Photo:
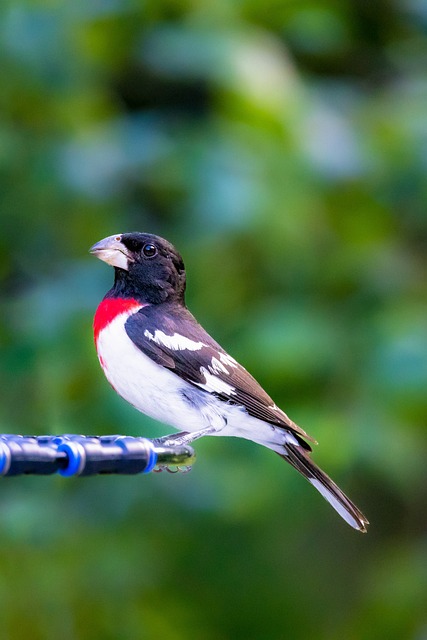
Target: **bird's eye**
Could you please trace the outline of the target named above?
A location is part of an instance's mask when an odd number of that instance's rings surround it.
[[[145,244],[143,248],[143,254],[147,257],[152,257],[156,255],[157,253],[157,249],[155,245],[148,243],[149,244]]]

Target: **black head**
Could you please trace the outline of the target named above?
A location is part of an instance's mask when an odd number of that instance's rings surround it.
[[[136,232],[110,236],[95,244],[89,251],[115,268],[115,280],[114,287],[108,292],[108,296],[115,296],[134,297],[141,301],[157,304],[168,301],[177,301],[184,304],[184,297],[186,282],[184,263],[180,255],[168,241],[156,235]]]

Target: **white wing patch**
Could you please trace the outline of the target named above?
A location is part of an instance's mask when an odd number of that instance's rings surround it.
[[[196,351],[206,346],[203,342],[197,342],[187,338],[177,333],[170,336],[159,330],[155,330],[154,336],[148,329],[144,331],[144,336],[160,345],[162,345],[170,349],[177,351],[183,350]]]
[[[228,370],[221,362],[218,358],[212,357],[211,363],[208,367],[209,371],[213,373],[214,374],[218,374],[223,373],[227,375],[229,375],[229,371]]]
[[[224,364],[236,368],[238,365],[237,361],[228,354],[224,353],[220,353],[219,356],[220,361]]]
[[[236,360],[227,354],[222,353],[218,353],[218,358],[212,357],[210,366],[208,364],[208,369],[211,373],[216,374],[222,374],[230,375],[230,371],[226,367],[231,367],[236,368],[238,365]]]
[[[209,372],[205,367],[200,367],[200,373],[205,377],[205,383],[196,383],[199,387],[211,393],[224,393],[228,395],[235,395],[235,388],[222,380],[215,375]]]

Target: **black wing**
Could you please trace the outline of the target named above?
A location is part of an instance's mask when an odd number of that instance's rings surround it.
[[[290,430],[300,437],[315,441],[279,409],[255,379],[236,361],[226,353],[197,322],[190,312],[184,307],[174,307],[164,304],[160,307],[154,306],[144,307],[128,318],[125,324],[125,330],[132,341],[143,353],[158,364],[172,371],[186,381],[218,397],[225,402],[243,406],[250,415],[273,425]],[[306,442],[301,442],[305,447],[309,448]]]

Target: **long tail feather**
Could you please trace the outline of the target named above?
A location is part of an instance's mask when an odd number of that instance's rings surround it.
[[[299,446],[289,443],[284,444],[287,454],[278,454],[288,462],[305,477],[320,493],[349,525],[362,532],[366,532],[369,523],[367,519],[364,515],[356,506],[328,476],[311,460],[309,453]]]

